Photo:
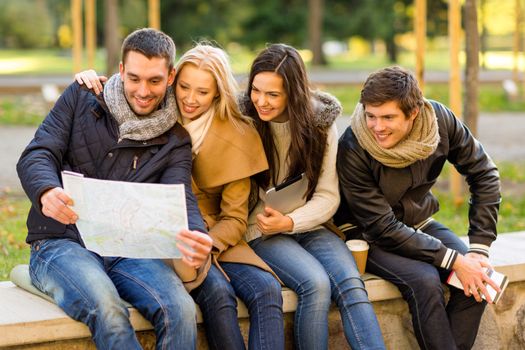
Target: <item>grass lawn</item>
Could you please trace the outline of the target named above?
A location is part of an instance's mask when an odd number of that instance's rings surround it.
[[[0,280],[8,280],[10,271],[16,264],[29,263],[29,246],[25,243],[26,231],[25,221],[30,205],[29,200],[24,197],[16,196],[6,193],[0,193]],[[525,189],[525,164],[501,163],[499,167],[503,183],[503,200],[500,208],[498,230],[501,233],[525,230],[525,198],[523,189]],[[440,202],[442,208],[434,217],[460,235],[466,235],[468,224],[468,197],[466,194],[464,202],[461,206],[456,208],[450,194],[446,189],[445,183],[448,178],[448,170],[445,169],[434,191]]]
[[[0,280],[8,280],[10,271],[15,265],[23,263],[28,263],[29,259],[29,246],[25,243],[26,231],[25,221],[30,207],[30,201],[24,197],[15,196],[4,193],[0,195]]]
[[[40,96],[30,95],[4,95],[0,97],[0,125],[21,125],[36,126],[40,124],[50,109]]]
[[[71,75],[73,71],[72,51],[68,49],[28,49],[24,50],[0,49],[0,74],[66,74]],[[325,67],[317,67],[314,69],[361,70],[368,71],[391,65],[384,50],[375,51],[355,49],[339,54],[326,57],[329,64]],[[234,73],[247,73],[252,62],[259,50],[252,50],[234,43],[223,46],[229,56]],[[449,67],[450,58],[446,45],[442,47],[428,47],[425,53],[425,70],[448,71]],[[513,51],[490,51],[485,54],[486,69],[499,70],[511,70],[513,63]],[[82,69],[93,68],[100,72],[106,72],[105,52],[104,48],[99,48],[95,55],[94,67],[87,67],[87,56],[85,52],[82,61]],[[415,53],[409,50],[401,49],[398,56],[398,64],[410,69],[415,69]],[[302,57],[307,67],[311,68],[312,53],[308,50],[299,50]],[[463,66],[465,62],[464,53],[460,53],[460,62]],[[183,51],[178,49],[176,60],[182,55]],[[523,70],[523,61],[520,61],[519,71]]]
[[[71,50],[45,49],[47,50],[10,50],[2,49],[0,52],[0,74],[30,74],[41,75],[64,74],[72,75],[73,69],[73,62]],[[105,70],[104,51],[100,49],[95,56],[95,69],[99,71]],[[87,64],[87,58],[84,58],[83,65]]]

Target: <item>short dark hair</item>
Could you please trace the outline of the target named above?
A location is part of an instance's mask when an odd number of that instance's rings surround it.
[[[121,52],[122,63],[124,64],[128,53],[131,51],[135,51],[141,53],[149,59],[154,57],[165,58],[168,64],[168,69],[173,69],[176,50],[175,44],[171,37],[160,31],[152,28],[142,28],[134,31],[126,37],[122,45]]]
[[[366,106],[367,104],[375,106],[391,101],[397,101],[400,108],[408,118],[415,108],[421,108],[423,105],[423,94],[414,75],[408,70],[398,66],[392,66],[377,71],[369,75],[362,89],[359,102]]]

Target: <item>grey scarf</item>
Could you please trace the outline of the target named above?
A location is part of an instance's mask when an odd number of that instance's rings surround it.
[[[440,140],[436,114],[431,104],[426,99],[423,106],[414,121],[412,129],[407,137],[392,148],[388,149],[383,148],[378,145],[373,135],[366,125],[366,118],[362,104],[358,103],[351,118],[351,127],[360,145],[376,160],[386,166],[394,168],[404,168],[416,162],[416,161],[425,159],[433,153],[436,149]]]
[[[159,109],[146,116],[137,116],[130,107],[126,99],[123,84],[119,74],[115,74],[106,83],[104,89],[104,99],[111,113],[118,123],[120,132],[119,141],[123,139],[128,139],[140,141],[146,141],[161,135],[173,127],[176,122],[175,112],[176,104],[173,92],[171,87],[168,88],[164,100],[161,104]]]

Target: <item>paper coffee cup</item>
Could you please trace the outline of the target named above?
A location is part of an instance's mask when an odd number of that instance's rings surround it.
[[[347,246],[351,252],[356,262],[359,272],[362,276],[365,272],[366,264],[369,247],[367,242],[363,240],[354,239],[346,241]]]

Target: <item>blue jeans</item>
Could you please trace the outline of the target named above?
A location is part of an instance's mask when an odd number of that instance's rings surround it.
[[[195,349],[196,342],[195,304],[174,272],[162,260],[118,258],[104,258],[86,249],[76,242],[68,239],[37,240],[31,245],[30,273],[33,284],[41,291],[51,296],[67,315],[86,324],[90,330],[97,349],[141,349],[129,319],[129,313],[121,298],[129,302],[154,326],[157,349]]]
[[[479,303],[472,297],[466,297],[463,291],[450,286],[450,300],[445,304],[443,285],[450,272],[427,263],[401,256],[384,250],[372,244],[368,255],[367,270],[395,284],[398,288],[407,302],[411,313],[414,332],[421,349],[470,349],[474,343],[486,302]],[[440,240],[445,246],[454,249],[464,255],[467,251],[467,247],[454,233],[440,223],[434,221],[424,228],[424,232]]]
[[[352,255],[342,240],[330,231],[322,229],[309,232],[292,235],[277,234],[266,239],[259,238],[250,242],[251,246],[259,256],[269,264],[285,285],[296,292],[298,300],[294,323],[294,337],[296,349],[328,349],[328,310],[333,299],[340,311],[346,338],[352,349],[384,349],[385,347],[377,320]]]
[[[213,264],[204,282],[192,294],[200,308],[203,315],[209,349],[245,349],[244,341],[239,328],[237,313],[237,302],[236,295],[243,301],[249,311],[250,321],[250,328],[248,341],[249,349],[262,349],[275,350],[284,349],[284,336],[281,287],[278,281],[269,273],[257,267],[245,264],[229,263],[221,263],[221,266],[228,275],[231,281],[230,283],[214,264]]]

